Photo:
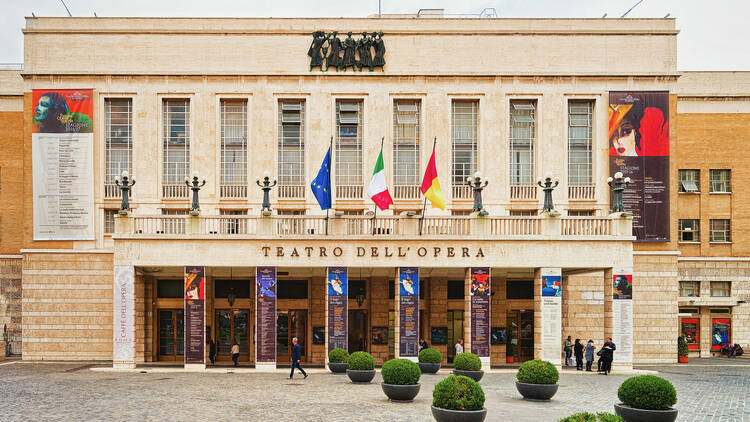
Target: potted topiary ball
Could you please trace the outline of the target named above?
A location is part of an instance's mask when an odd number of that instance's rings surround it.
[[[596,414],[585,412],[580,412],[561,419],[557,422],[623,422],[622,418],[616,415],[606,412],[601,412]]]
[[[439,369],[440,369],[442,360],[442,354],[438,350],[431,348],[426,348],[419,352],[418,357],[418,364],[420,369],[423,374],[436,374]]]
[[[681,363],[688,363],[688,346],[684,336],[679,336],[678,339],[678,362]]]
[[[478,382],[483,376],[483,371],[481,370],[482,364],[480,359],[476,354],[470,353],[462,353],[455,356],[454,361],[454,369],[453,374],[465,376],[469,377]]]
[[[439,422],[482,422],[486,418],[487,410],[484,406],[485,396],[482,387],[475,381],[469,377],[456,375],[451,375],[446,378],[435,385],[433,392],[433,400],[431,408],[433,417]]]
[[[678,411],[672,407],[677,401],[675,388],[670,382],[657,376],[649,375],[642,375],[629,378],[622,383],[618,390],[618,397],[622,403],[615,405],[615,412],[627,422],[645,421],[654,422],[672,422],[676,420]]]
[[[334,348],[329,352],[328,357],[328,366],[331,372],[335,374],[342,374],[346,373],[348,366],[347,362],[349,355],[348,351],[342,348]]]
[[[368,383],[375,377],[374,362],[374,358],[367,352],[360,351],[352,353],[347,359],[348,367],[346,372],[350,380],[354,383]]]
[[[552,363],[541,360],[530,360],[525,362],[520,366],[516,375],[517,378],[516,385],[518,392],[523,396],[524,400],[535,401],[548,401],[556,394],[558,387],[559,373],[557,369]]]
[[[419,380],[421,376],[421,372],[419,366],[409,359],[392,359],[383,364],[381,371],[381,375],[383,379],[381,386],[384,392],[392,402],[411,402],[418,393],[420,389],[420,385]]]

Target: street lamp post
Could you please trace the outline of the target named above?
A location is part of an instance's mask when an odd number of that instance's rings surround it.
[[[264,174],[262,179],[259,177],[256,178],[256,184],[262,189],[263,193],[262,211],[264,215],[270,215],[271,209],[269,194],[270,190],[277,184],[277,179],[274,177],[272,180],[268,171],[264,171]]]
[[[538,185],[543,189],[544,193],[544,199],[543,212],[552,212],[554,208],[552,197],[552,193],[555,188],[559,185],[559,179],[555,177],[553,181],[551,173],[547,173],[544,179],[541,177],[538,178]]]
[[[115,177],[115,184],[120,187],[122,198],[120,214],[127,214],[130,208],[129,203],[129,194],[130,190],[136,183],[135,179],[130,179],[128,171],[123,171],[120,177]]]
[[[192,182],[188,176],[184,179],[186,184],[192,191],[191,215],[196,215],[200,212],[199,197],[199,192],[201,188],[206,184],[205,178],[200,179],[198,172],[194,171],[192,174]]]
[[[472,188],[474,192],[474,202],[472,212],[477,212],[479,216],[487,216],[488,212],[483,208],[482,197],[482,191],[488,184],[488,179],[482,177],[481,173],[478,170],[474,175],[467,177],[467,181]]]
[[[623,172],[615,172],[614,178],[610,176],[607,180],[608,185],[612,187],[613,195],[613,213],[623,213],[625,212],[623,200],[623,192],[627,186],[631,181],[630,177],[623,177]]]

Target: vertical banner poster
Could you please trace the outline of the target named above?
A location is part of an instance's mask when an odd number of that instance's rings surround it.
[[[185,364],[203,364],[205,361],[205,314],[204,310],[205,304],[205,267],[199,266],[187,266],[185,269],[184,324],[184,342]]]
[[[612,338],[616,347],[613,362],[632,363],[633,349],[633,296],[632,269],[628,268],[615,268],[613,272],[613,306],[612,304],[613,330]]]
[[[257,267],[256,272],[256,362],[275,363],[276,359],[276,298],[277,280],[276,267]]]
[[[113,305],[114,311],[113,332],[114,336],[113,343],[113,363],[134,363],[135,354],[134,331],[134,315],[135,311],[134,294],[134,266],[117,266],[114,266],[114,296]]]
[[[405,358],[418,356],[419,326],[419,269],[416,267],[399,267],[399,357]]]
[[[489,357],[490,347],[490,283],[491,283],[489,267],[472,267],[470,270],[471,286],[470,291],[471,301],[470,305],[471,331],[471,352],[481,357]]]
[[[637,241],[648,241],[665,242],[670,240],[669,223],[669,156],[670,152],[669,123],[669,92],[609,92],[609,139],[610,175],[620,172],[626,177],[630,177],[632,182],[623,193],[623,199],[625,210],[633,214],[633,233]]]
[[[36,90],[32,92],[33,116],[32,123],[33,227],[34,240],[94,240],[93,153],[93,89],[71,90]]]
[[[328,335],[327,339],[329,353],[333,348],[339,348],[348,349],[348,341],[347,337],[348,331],[348,272],[346,267],[328,267],[327,276],[328,320]]]
[[[561,285],[562,283],[561,268],[541,268],[541,302],[542,342],[541,359],[549,361],[556,365],[562,365],[562,359],[561,352],[562,348],[562,326],[561,322],[562,310],[562,294]]]

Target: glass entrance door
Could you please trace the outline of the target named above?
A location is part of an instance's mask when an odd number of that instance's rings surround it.
[[[533,311],[521,311],[517,310],[507,312],[507,327],[508,339],[506,347],[506,356],[513,357],[515,362],[521,363],[534,358],[534,338]]]
[[[463,325],[464,311],[462,310],[448,310],[447,315],[447,326],[448,330],[447,337],[447,341],[448,345],[447,350],[447,362],[452,363],[455,356],[455,346],[459,339],[463,339],[464,333]]]
[[[348,338],[349,354],[358,351],[367,351],[368,342],[367,331],[368,324],[367,315],[367,310],[358,309],[356,310],[350,310],[348,314]]]
[[[279,310],[277,313],[277,363],[291,362],[292,339],[296,337],[301,348],[302,362],[307,361],[306,356],[307,310]]]
[[[227,360],[231,359],[231,347],[233,343],[237,343],[240,348],[240,361],[249,361],[249,310],[243,309],[238,310],[224,309],[216,309],[216,334],[217,358],[221,360]]]
[[[182,309],[160,309],[158,313],[159,315],[159,360],[175,361],[184,359],[184,314]]]

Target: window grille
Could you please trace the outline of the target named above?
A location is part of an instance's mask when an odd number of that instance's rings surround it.
[[[335,165],[337,192],[338,193],[339,186],[361,186],[363,182],[362,171],[362,122],[361,124],[362,105],[362,101],[336,101],[336,119],[337,129]]]
[[[568,104],[568,181],[569,185],[592,185],[592,121],[593,101],[570,100]]]
[[[452,174],[452,184],[455,186],[466,185],[466,181],[468,177],[473,175],[477,171],[478,127],[478,101],[453,101],[452,104],[453,165]]]
[[[536,107],[536,101],[523,100],[515,100],[510,102],[510,177],[511,185],[530,185],[534,184],[534,146],[536,127],[535,113]]]
[[[394,102],[394,132],[393,137],[394,185],[415,185],[419,183],[419,167],[420,131],[419,115],[420,109],[420,102],[413,100],[400,100]]]
[[[104,209],[104,234],[113,234],[115,231],[115,216],[119,211],[116,209]]]
[[[700,220],[696,219],[680,219],[678,228],[679,234],[679,241],[684,242],[700,242]]]
[[[711,219],[710,222],[710,242],[730,242],[731,240],[730,220],[726,219]]]
[[[684,193],[685,192],[699,192],[700,171],[696,169],[679,169],[678,172],[678,179],[679,181],[678,192]]]
[[[247,185],[247,102],[243,100],[221,100],[220,106],[221,110],[221,185],[239,185],[243,186]]]
[[[115,178],[121,176],[122,172],[127,171],[133,178],[132,157],[133,152],[132,121],[132,99],[126,98],[107,98],[104,105],[105,117],[105,198],[117,198],[120,194],[119,190],[115,184]]]
[[[305,102],[298,100],[284,100],[279,102],[278,159],[278,176],[279,184],[283,186],[300,186],[304,185],[305,162],[304,157],[304,132]],[[304,195],[304,189],[296,189],[294,197]],[[280,196],[282,191],[292,193],[289,189],[279,188]]]
[[[715,170],[711,169],[710,172],[710,193],[731,193],[731,174],[730,170]]]
[[[190,152],[190,101],[178,99],[163,100],[163,177],[162,181],[166,185],[184,185],[184,180],[189,174]]]

